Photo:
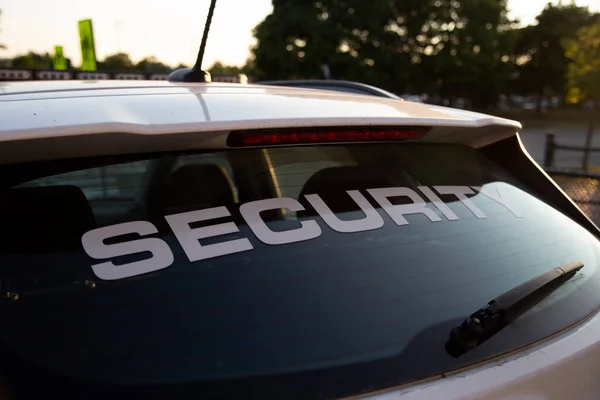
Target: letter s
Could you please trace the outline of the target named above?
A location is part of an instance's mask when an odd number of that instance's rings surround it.
[[[174,257],[167,243],[157,238],[148,238],[112,244],[105,244],[104,241],[109,238],[129,234],[137,234],[144,237],[159,232],[154,225],[146,221],[134,221],[125,223],[103,227],[86,232],[81,239],[83,247],[87,254],[94,259],[105,259],[144,252],[152,252],[152,258],[121,265],[116,265],[110,261],[90,266],[98,278],[105,280],[116,280],[143,274],[166,268],[173,263]]]

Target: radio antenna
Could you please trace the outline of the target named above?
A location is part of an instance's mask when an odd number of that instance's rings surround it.
[[[206,22],[205,25],[201,43],[195,64],[192,68],[184,68],[176,70],[170,74],[168,80],[171,82],[192,82],[209,83],[212,81],[209,72],[201,70],[202,63],[209,31],[216,3],[216,0],[211,0]]]

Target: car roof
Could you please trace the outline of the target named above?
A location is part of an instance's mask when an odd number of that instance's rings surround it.
[[[338,80],[279,80],[275,81],[264,81],[256,82],[257,84],[294,87],[313,88],[323,90],[341,91],[341,92],[362,94],[401,100],[401,98],[391,93],[377,87],[357,82]]]
[[[514,135],[521,127],[518,122],[456,109],[355,94],[285,87],[218,83],[203,84],[175,83],[156,81],[48,81],[40,82],[0,83],[0,147],[0,159],[5,162],[49,157],[56,149],[40,142],[41,149],[36,153],[36,143],[31,140],[77,137],[79,144],[70,143],[71,151],[84,155],[93,155],[89,145],[92,136],[112,134],[112,143],[117,145],[134,137],[141,138],[172,136],[168,140],[174,140],[175,134],[192,134],[196,145],[213,148],[227,148],[225,136],[215,136],[217,131],[226,135],[230,130],[299,127],[361,126],[422,126],[438,128],[429,139],[442,135],[449,138],[457,130],[488,127],[501,128],[503,136]],[[7,143],[27,141],[27,155],[17,148],[9,151]],[[491,134],[489,129],[479,129],[477,136]],[[66,156],[64,151],[53,154]],[[140,150],[152,150],[141,145]]]

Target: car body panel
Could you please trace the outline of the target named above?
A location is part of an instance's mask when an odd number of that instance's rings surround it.
[[[386,91],[377,87],[356,82],[339,80],[280,80],[278,81],[264,81],[256,82],[257,84],[266,85],[282,86],[321,90],[336,91],[346,93],[353,93],[402,100],[401,98],[392,93]]]
[[[231,84],[186,84],[130,82],[43,82],[4,84],[0,93],[0,141],[10,145],[0,149],[1,163],[70,156],[66,153],[88,156],[101,154],[87,144],[63,143],[67,146],[49,148],[41,143],[40,153],[35,151],[35,144],[29,141],[25,144],[31,152],[18,151],[19,142],[26,139],[32,140],[114,134],[111,144],[117,147],[110,151],[122,152],[120,145],[131,148],[132,135],[144,141],[150,136],[161,136],[161,146],[170,146],[165,142],[179,142],[173,149],[187,149],[186,141],[193,141],[195,147],[225,148],[227,134],[233,130],[241,130],[300,127],[363,126],[423,126],[434,128],[421,140],[431,141],[457,142],[477,147],[515,134],[522,127],[518,122],[481,114],[416,103],[359,95],[281,87]],[[172,135],[207,132],[184,139]],[[154,150],[151,146],[144,151]]]
[[[583,323],[562,332],[547,340],[537,344],[523,351],[504,356],[487,363],[436,379],[394,390],[390,390],[361,398],[376,400],[386,400],[467,399],[503,400],[507,399],[548,400],[579,399],[596,399],[600,390],[600,382],[597,371],[600,364],[600,315],[596,314]]]
[[[7,84],[0,85],[0,163],[58,158],[190,148],[226,148],[226,137],[231,130],[297,127],[359,126],[425,126],[433,128],[421,141],[459,142],[478,147],[516,134],[521,127],[518,122],[470,112],[429,105],[357,95],[279,87],[228,84],[177,84],[153,82],[55,82]],[[401,399],[563,399],[567,398],[596,399],[600,390],[600,380],[596,377],[600,364],[600,316],[596,315],[586,321],[532,346],[455,373],[364,397],[383,400]]]
[[[124,131],[142,134],[193,131],[208,131],[233,128],[256,129],[276,127],[368,124],[475,127],[496,125],[519,129],[520,123],[486,115],[408,102],[330,92],[277,87],[227,84],[204,85],[200,84],[179,85],[166,83],[162,85],[137,85],[97,84],[68,82],[59,90],[63,85],[43,83],[36,90],[36,84],[17,84],[5,86],[0,98],[3,124],[0,128],[0,141],[46,136],[67,135],[73,128],[80,134],[99,132]]]

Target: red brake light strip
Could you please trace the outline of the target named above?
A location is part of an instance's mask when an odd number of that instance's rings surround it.
[[[376,141],[408,140],[421,138],[425,133],[425,129],[419,128],[367,128],[363,129],[337,129],[333,130],[329,129],[302,130],[254,131],[239,131],[230,133],[228,140],[228,145],[233,147],[254,146],[281,145],[291,144],[322,143],[350,142],[357,141],[363,142]]]

